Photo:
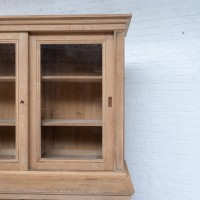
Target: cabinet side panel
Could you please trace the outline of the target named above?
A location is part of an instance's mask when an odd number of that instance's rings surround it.
[[[115,170],[118,171],[124,170],[124,31],[119,30],[121,31],[115,31],[114,37],[115,43],[115,128],[116,144],[115,148],[116,156]]]

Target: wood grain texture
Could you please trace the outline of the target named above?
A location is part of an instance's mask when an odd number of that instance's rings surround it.
[[[21,195],[33,194],[37,195],[41,194],[54,195],[88,195],[117,196],[129,196],[133,194],[133,190],[130,178],[128,173],[116,173],[112,172],[108,173],[92,172],[78,172],[74,173],[66,172],[33,172],[0,172],[0,193],[4,193],[9,194],[17,193]],[[27,182],[29,186],[27,188]]]
[[[0,17],[0,45],[0,75],[0,199],[34,199],[105,200],[129,200],[134,191],[124,158],[124,40],[132,15],[72,15],[70,16],[26,16]],[[8,59],[11,54],[12,44],[16,46],[15,53],[12,53],[12,58]],[[10,49],[6,52],[4,49],[7,43]]]
[[[113,170],[114,166],[114,160],[113,156],[114,152],[113,143],[114,145],[113,136],[114,132],[112,128],[113,118],[113,108],[107,114],[107,101],[108,95],[112,95],[114,91],[113,81],[114,77],[109,82],[109,75],[106,79],[105,75],[107,70],[112,73],[114,68],[113,41],[113,36],[105,34],[106,35],[78,35],[74,35],[62,35],[58,36],[54,35],[41,35],[31,36],[31,42],[30,46],[31,54],[31,85],[31,97],[33,96],[31,104],[31,108],[34,113],[31,113],[31,139],[31,168],[37,170]],[[57,81],[53,82],[41,82],[41,68],[45,62],[49,66],[48,60],[45,60],[40,67],[41,62],[40,45],[45,44],[53,44],[58,50],[64,48],[64,44],[86,44],[87,48],[90,49],[89,44],[102,44],[103,51],[102,60],[103,73],[102,78],[102,82],[97,83],[93,82],[80,82],[76,83],[70,82],[61,82]],[[102,152],[103,158],[101,161],[97,160],[88,160],[85,162],[76,160],[76,162],[68,160],[57,161],[56,165],[50,161],[41,159],[41,146],[40,139],[41,126],[40,119],[42,113],[42,124],[45,126],[73,125],[72,121],[67,120],[77,120],[76,126],[81,125],[92,126],[92,122],[98,119],[98,124],[94,122],[94,126],[103,126]],[[59,71],[63,69],[59,69],[53,72],[60,77]],[[82,119],[86,121],[85,125],[80,123]],[[42,85],[42,102],[40,96],[41,91],[40,89]],[[45,74],[49,76],[49,71],[45,70]],[[92,76],[92,74],[88,74],[88,69],[86,75],[87,76]],[[76,75],[80,76],[80,73],[76,71]],[[73,57],[69,57],[73,62]],[[41,111],[40,109],[40,104],[42,103]],[[62,65],[62,59],[59,59]],[[37,84],[33,87],[35,81]],[[106,93],[107,87],[109,92]],[[79,69],[78,65],[75,69]],[[52,70],[56,68],[48,68]],[[77,165],[80,161],[81,165]],[[57,44],[62,44],[61,47]],[[110,58],[112,61],[108,62]],[[67,71],[65,70],[65,77]],[[66,45],[65,48],[69,48]]]
[[[19,107],[20,97],[26,101],[28,89],[28,74],[25,73],[28,69],[28,34],[20,33],[0,33],[0,63],[1,67],[0,72],[1,79],[0,84],[0,121],[1,137],[0,144],[3,151],[2,159],[0,159],[0,170],[21,170],[28,169],[28,155],[28,150],[27,152],[28,138],[26,137],[28,134],[28,129],[25,127],[28,123],[28,113],[23,110]],[[6,148],[8,151],[8,155],[13,159],[6,159]],[[12,156],[9,149],[12,149],[13,154]],[[28,105],[27,107],[26,107],[28,112]]]
[[[83,119],[92,120],[102,120],[102,83],[77,83],[55,82],[46,82],[42,84],[42,92],[41,90],[42,96],[42,119],[68,119],[68,120],[72,119],[76,119],[85,120]],[[84,125],[84,120],[83,123]]]
[[[51,82],[56,82],[54,81],[61,82],[102,82],[102,76],[42,76],[42,81]],[[0,82],[4,80],[4,79],[0,77]]]
[[[45,119],[47,120],[42,120],[42,126],[94,126],[92,127],[98,126],[102,126],[102,120],[73,120],[57,119]]]
[[[116,97],[115,106],[115,153],[116,157],[115,164],[115,170],[124,170],[124,32],[120,30],[121,31],[115,31],[114,37],[115,43],[115,99]]]
[[[76,31],[80,32],[89,32],[87,31],[94,32],[112,32],[115,30],[124,30],[126,34],[128,29],[132,15],[130,14],[122,15],[124,14],[115,14],[111,15],[67,15],[51,16],[53,15],[47,16],[4,16],[0,17],[0,23],[1,31],[30,31],[34,32],[49,31],[54,31],[58,32],[59,31],[72,32]]]
[[[30,195],[32,194],[28,195],[12,194],[0,194],[0,199],[5,199],[16,200],[20,199],[19,200],[25,199],[34,200],[38,199],[45,200],[79,200],[131,200],[131,197],[129,196],[99,196],[77,195]]]

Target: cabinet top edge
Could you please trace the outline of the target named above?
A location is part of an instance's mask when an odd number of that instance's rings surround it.
[[[18,27],[23,26],[23,30],[26,30],[26,26],[27,27],[27,31],[31,31],[29,29],[30,26],[49,25],[71,25],[69,26],[78,25],[84,26],[91,25],[95,26],[102,25],[111,25],[109,29],[110,30],[116,30],[116,25],[120,25],[120,29],[125,31],[125,35],[126,35],[132,16],[132,14],[89,14],[85,15],[26,15],[0,16],[0,33],[2,31],[1,30],[6,31],[6,25],[7,27],[15,25],[17,26],[16,32],[22,30]],[[34,30],[34,27],[32,27],[31,30]],[[91,29],[95,29],[94,27]]]
[[[92,20],[93,19],[107,19],[105,18],[112,19],[110,18],[114,19],[127,18],[131,18],[132,16],[132,14],[84,14],[86,15],[82,14],[84,15],[2,15],[0,16],[0,20],[7,19],[14,19],[12,20],[19,19],[29,19],[27,20],[36,19],[55,19],[88,19],[88,18]]]

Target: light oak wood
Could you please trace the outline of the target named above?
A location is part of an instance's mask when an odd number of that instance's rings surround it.
[[[19,166],[19,170],[28,170],[28,105],[29,107],[28,98],[28,48],[28,33],[20,33],[19,37],[19,41],[21,41],[19,44],[19,57],[22,59],[19,59],[19,63],[17,79],[18,87],[18,94],[17,98],[18,112],[17,122],[19,135],[19,161],[20,165]]]
[[[79,195],[102,196],[130,196],[134,192],[129,175],[126,173],[104,172],[71,172],[34,172],[30,171],[28,172],[0,172],[0,193],[6,190],[6,194],[10,194],[17,193],[21,195],[29,194],[36,195],[46,194],[47,195]],[[25,186],[29,183],[28,187]]]
[[[101,82],[102,80],[102,76],[42,76],[42,81],[51,82],[57,81],[58,82]],[[0,80],[1,82],[1,77]]]
[[[0,79],[0,121],[1,137],[0,144],[1,148],[5,147],[4,152],[5,155],[1,155],[0,164],[0,170],[28,170],[28,152],[26,147],[28,147],[28,126],[27,128],[28,120],[28,104],[25,111],[24,106],[20,106],[20,98],[23,98],[27,105],[28,101],[25,100],[28,98],[28,73],[26,73],[28,69],[28,33],[0,33],[0,52],[1,50],[0,59],[1,67],[0,74],[1,78]],[[9,146],[11,149],[15,148],[15,153],[12,155],[8,152],[7,156],[5,153]],[[6,50],[7,47],[4,45],[8,45],[9,51]],[[3,44],[4,48],[1,48]],[[7,139],[3,138],[7,137]]]
[[[104,142],[103,146],[107,147],[105,154],[105,158],[107,162],[108,162],[110,167],[106,169],[109,170],[114,170],[114,159],[115,161],[114,154],[114,147],[115,149],[114,140],[114,109],[115,109],[113,105],[115,100],[114,95],[114,81],[115,77],[113,76],[114,74],[114,53],[113,49],[114,47],[113,42],[114,44],[114,39],[113,35],[107,35],[107,41],[105,45],[104,56],[105,67],[103,71],[104,78],[103,82],[104,82],[103,88],[104,86],[104,100],[103,104],[104,104],[103,120],[103,124],[104,130],[105,132],[103,136],[104,138],[103,142]],[[112,99],[111,108],[109,105],[109,100],[110,96]]]
[[[73,15],[69,16],[8,16],[0,17],[0,199],[57,199],[84,200],[88,199],[95,200],[129,200],[134,191],[124,157],[124,39],[130,23],[131,15]]]
[[[93,32],[113,32],[113,30],[124,30],[126,34],[130,23],[131,14],[121,15],[74,15],[64,16],[60,15],[58,16],[54,15],[46,16],[4,16],[0,17],[1,31],[23,31],[40,32],[44,31],[67,32],[71,32],[78,31],[83,33],[88,31]]]
[[[70,156],[70,152],[71,154],[71,159],[79,161],[83,160],[98,159],[102,159],[102,128],[100,127],[85,127],[79,126],[61,127],[57,126],[59,127],[43,127],[42,130],[42,144],[41,142],[42,150],[42,155],[40,160],[45,160],[42,158],[56,158],[62,160],[65,158],[69,160]]]
[[[54,119],[48,119],[46,120],[42,120],[42,126],[102,126],[102,120],[70,120]]]
[[[131,197],[127,196],[97,196],[77,195],[29,195],[11,194],[0,194],[0,199],[19,199],[28,199],[33,200],[37,199],[48,200],[56,200],[54,199],[61,200],[131,200]]]
[[[15,77],[13,76],[0,76],[0,82],[15,82]]]
[[[116,97],[115,106],[116,106],[115,111],[115,140],[116,144],[115,155],[116,156],[115,163],[115,170],[124,170],[124,31],[118,30],[114,32],[115,49],[115,89],[115,99]]]
[[[5,126],[15,126],[15,119],[0,119],[0,127]]]
[[[75,150],[55,149],[49,149],[49,150],[42,154],[42,159],[40,160],[44,160],[46,158],[51,158],[51,160],[58,160],[56,159],[65,160],[65,159],[72,160],[86,160],[101,159],[102,157],[102,151],[100,150],[93,150],[95,149],[89,150],[82,150],[84,149],[79,150]]]
[[[112,93],[106,93],[107,87],[110,91],[114,91],[114,85],[109,83],[109,77],[105,79],[106,70],[114,69],[114,63],[106,61],[113,56],[112,52],[113,44],[113,35],[92,35],[62,35],[58,36],[52,35],[41,35],[31,36],[31,57],[32,81],[37,83],[37,87],[32,87],[31,96],[34,96],[32,103],[34,120],[31,121],[35,126],[32,125],[31,132],[32,137],[31,152],[37,152],[32,154],[31,155],[31,169],[44,170],[44,169],[55,170],[114,170],[114,162],[113,153],[114,155],[113,139],[114,129],[112,129],[113,115],[113,110],[110,109],[108,117],[106,112],[107,108],[107,101],[108,95],[112,95]],[[103,72],[102,77],[102,83],[89,83],[91,82],[84,83],[52,82],[47,82],[41,83],[41,69],[43,65],[40,60],[42,59],[40,52],[40,45],[44,44],[61,45],[70,44],[68,45],[77,44],[87,45],[90,44],[101,44],[103,49],[102,60],[102,68]],[[78,160],[75,162],[68,160],[61,162],[57,161],[55,165],[47,161],[41,162],[41,135],[40,137],[41,124],[44,126],[74,126],[102,126],[102,152],[103,162],[93,160],[85,162],[85,163],[80,159],[81,165],[77,165]],[[35,124],[35,120],[41,118],[41,115],[43,120],[41,122],[37,120]],[[45,70],[45,74],[49,76],[49,72]],[[40,97],[41,89],[42,87],[42,97]],[[40,108],[38,105],[42,105],[42,111]],[[59,49],[59,56],[62,52]],[[107,127],[103,125],[107,123]],[[54,70],[57,66],[51,69]],[[35,108],[37,109],[35,114]],[[69,120],[77,120],[75,121],[71,121]],[[79,76],[80,73],[76,74]]]
[[[77,82],[79,83],[59,82],[46,82],[41,84],[41,94],[42,92],[41,101],[41,111],[42,119],[56,119],[91,120],[102,120],[102,83],[89,83],[85,82],[83,83]]]

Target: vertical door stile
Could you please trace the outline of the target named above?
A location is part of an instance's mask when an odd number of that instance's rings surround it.
[[[18,111],[17,115],[18,117],[18,134],[19,154],[19,170],[28,170],[28,108],[29,104],[28,93],[28,33],[19,33],[19,44],[18,53],[19,57],[18,64],[18,79],[17,77],[18,83],[18,95],[17,99]]]
[[[104,68],[105,72],[105,84],[104,82],[105,88],[105,103],[104,107],[105,117],[105,124],[104,122],[105,129],[104,138],[105,136],[106,156],[106,161],[108,164],[107,166],[107,170],[113,170],[114,166],[114,106],[109,106],[108,104],[109,98],[111,98],[113,102],[114,92],[114,47],[113,43],[114,43],[113,39],[113,35],[108,35],[106,36],[105,55],[105,64]]]
[[[29,60],[30,66],[30,82],[29,80],[30,86],[30,91],[29,95],[30,101],[30,107],[29,111],[30,121],[30,138],[29,157],[29,164],[31,169],[35,169],[37,164],[37,156],[36,145],[37,137],[36,132],[36,127],[38,127],[37,123],[38,123],[36,108],[37,104],[36,102],[37,100],[37,82],[36,77],[37,73],[36,72],[37,60],[36,51],[37,53],[36,41],[36,37],[32,36],[30,36],[29,41],[30,42],[29,49],[29,55],[30,62]]]
[[[0,33],[0,98],[0,165],[0,170],[7,171],[23,171],[28,170],[28,33],[22,32],[20,33]]]

